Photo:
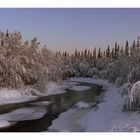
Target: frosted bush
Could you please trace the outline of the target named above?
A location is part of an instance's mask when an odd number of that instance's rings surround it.
[[[132,83],[136,83],[135,82],[140,80],[140,67],[136,67],[135,69],[134,67],[128,76],[128,81]]]
[[[113,61],[111,64],[110,62],[107,66],[107,70],[112,70],[114,66],[114,65]]]
[[[122,96],[126,96],[130,95],[131,91],[132,85],[131,83],[127,83],[123,84],[123,85],[120,90],[120,92]]]
[[[99,72],[99,76],[104,79],[108,78],[107,77],[107,70],[103,70]]]
[[[115,81],[116,84],[118,85],[122,85],[123,83],[123,78],[122,77],[118,77]]]
[[[87,75],[88,69],[89,71],[89,67],[88,63],[84,63],[82,61],[79,65],[79,71],[81,76],[86,77]]]
[[[140,81],[137,81],[133,86],[130,93],[125,99],[123,107],[124,112],[125,111],[135,111],[139,109],[140,105]]]
[[[87,73],[87,77],[93,77],[94,75],[98,75],[99,73],[97,69],[95,68],[89,68],[88,72]]]
[[[130,101],[130,103],[136,102],[134,103],[140,103],[140,81],[137,81],[133,86],[131,90]]]
[[[26,95],[39,96],[41,95],[41,93],[33,87],[32,87],[26,86],[28,87],[24,87],[19,90],[19,91],[21,94],[22,95]]]

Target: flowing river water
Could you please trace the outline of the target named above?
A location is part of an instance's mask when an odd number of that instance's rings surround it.
[[[79,82],[79,85],[77,86],[86,86],[90,87],[90,89],[81,91],[79,91],[67,89],[65,93],[52,95],[41,97],[40,98],[33,101],[30,101],[22,103],[14,103],[1,106],[0,107],[0,114],[8,113],[9,112],[17,109],[26,107],[27,108],[36,107],[40,106],[34,103],[46,101],[52,102],[50,104],[46,105],[41,105],[40,107],[45,109],[46,111],[46,113],[42,118],[34,120],[27,120],[17,121],[14,125],[7,128],[4,128],[0,129],[0,132],[38,132],[47,131],[48,127],[51,125],[53,120],[57,118],[59,114],[68,110],[69,109],[78,102],[81,101],[95,102],[92,107],[93,107],[97,106],[101,99],[101,98],[98,97],[102,97],[102,87],[98,85],[94,84],[84,83]]]

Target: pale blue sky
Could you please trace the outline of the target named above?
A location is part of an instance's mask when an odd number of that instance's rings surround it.
[[[42,44],[46,44],[50,49],[57,50],[66,50],[71,51],[76,48],[80,50],[86,48],[91,49],[95,46],[100,47],[107,47],[107,45],[114,45],[115,41],[117,41],[121,44],[125,43],[126,40],[129,40],[130,43],[140,35],[140,9],[86,9],[47,9],[49,8],[43,9],[4,9],[0,8],[0,30],[5,31],[7,28],[10,31],[21,31],[25,39],[31,40],[33,37],[37,37]]]

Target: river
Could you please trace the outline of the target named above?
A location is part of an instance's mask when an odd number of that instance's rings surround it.
[[[38,107],[46,109],[46,113],[42,118],[33,120],[27,120],[17,121],[13,122],[13,126],[11,126],[7,128],[0,129],[0,132],[38,132],[47,131],[49,126],[51,125],[53,120],[57,118],[61,113],[66,111],[74,106],[77,102],[82,101],[90,102],[94,102],[93,106],[90,107],[97,107],[97,106],[100,101],[101,94],[99,93],[102,93],[102,87],[98,85],[94,84],[79,82],[78,86],[86,86],[90,87],[90,89],[81,91],[66,89],[66,92],[61,94],[51,95],[44,97],[40,97],[40,98],[33,101],[26,102],[22,103],[14,103],[6,105],[1,106],[0,109],[0,114],[2,114],[12,111],[10,110],[15,110],[17,109],[26,107],[27,108]],[[39,105],[35,103],[40,102],[44,102],[42,101],[47,101],[51,102],[50,104],[46,105]]]

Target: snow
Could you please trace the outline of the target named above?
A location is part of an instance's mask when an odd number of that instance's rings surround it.
[[[86,110],[84,109],[76,110],[78,109],[70,109],[67,111],[63,113],[61,113],[59,117],[53,121],[51,126],[47,128],[50,130],[48,131],[53,131],[57,132],[55,131],[64,132],[73,132],[78,131],[76,132],[80,131],[79,132],[83,131],[83,128],[77,123],[80,118],[90,110],[92,109],[88,108]]]
[[[53,102],[47,101],[41,101],[39,102],[29,103],[33,105],[44,106],[45,105],[46,106],[52,103]]]
[[[89,90],[91,88],[87,86],[75,86],[77,85],[73,86],[74,87],[70,88],[71,90],[80,91]]]
[[[9,89],[3,88],[4,89],[0,89],[0,105],[3,105],[13,103],[18,103],[27,101],[31,101],[36,99],[39,97],[30,95],[24,95],[26,94],[22,95],[20,92],[20,90]]]
[[[80,101],[74,105],[75,107],[80,108],[86,108],[90,107],[90,105],[84,102]]]
[[[38,94],[36,90],[32,90],[34,89],[28,87],[24,89],[10,89],[4,88],[0,89],[0,105],[10,104],[11,103],[18,103],[22,102],[31,101],[36,99],[41,96],[46,96],[55,94],[59,94],[66,93],[66,89],[76,90],[80,91],[83,90],[87,90],[91,88],[87,86],[78,86],[79,83],[77,82],[73,82],[69,81],[69,82],[66,81],[62,83],[56,83],[52,82],[48,83],[46,92],[43,94],[39,93]],[[35,91],[35,94],[37,95],[33,95],[32,96],[31,91]]]
[[[87,78],[71,78],[71,81],[82,82],[91,83],[95,83],[103,86],[105,90],[105,94],[104,101],[98,104],[98,108],[95,112],[95,108],[82,108],[82,110],[70,110],[60,114],[60,116],[55,120],[53,122],[49,129],[51,129],[59,131],[65,130],[72,131],[76,131],[95,132],[125,132],[123,131],[129,132],[133,132],[140,131],[140,113],[136,112],[122,112],[121,109],[123,104],[123,100],[121,95],[119,91],[120,89],[119,87],[114,84],[108,83],[108,81],[106,80]]]
[[[17,109],[8,113],[2,114],[0,116],[0,128],[10,127],[12,125],[19,121],[34,120],[42,118],[46,113],[46,109],[45,108],[33,107],[25,107],[23,108]]]
[[[46,95],[58,94],[65,93],[66,92],[65,87],[64,85],[59,85],[55,83],[51,82],[47,85],[47,88]]]
[[[111,86],[110,82],[109,84],[107,80],[101,79],[85,78],[81,77],[82,78],[70,78],[70,81],[77,82],[91,83],[92,85],[92,83],[97,84],[103,86],[103,89],[107,89],[110,85]]]
[[[81,86],[77,85],[80,83],[76,82],[72,82],[72,81],[67,82],[67,81],[63,83],[61,84],[62,85],[51,82],[47,85],[47,88],[46,95],[59,94],[65,93],[66,91],[66,89],[74,90],[78,91],[82,91],[83,89],[83,91],[86,90],[90,89],[90,87],[86,86],[79,85]]]
[[[37,90],[36,93],[35,91],[36,95],[33,95],[29,92],[32,90],[33,92],[33,89],[29,88],[21,89],[14,90],[16,89],[10,89],[4,88],[0,89],[0,105],[3,105],[13,103],[18,103],[22,102],[31,101],[36,99],[41,96],[46,96],[54,94],[60,94],[66,92],[65,88],[66,88],[67,85],[65,84],[60,85],[58,84],[53,83],[49,83],[47,87],[47,89],[44,95],[40,93],[37,94]]]
[[[140,81],[137,81],[133,86],[131,90],[130,99],[130,104],[132,102],[136,102],[137,100],[140,101]]]
[[[10,99],[0,100],[0,105],[4,105],[14,103],[19,103],[23,102],[32,101],[38,98],[38,97],[22,96],[20,97],[22,98],[18,98]]]
[[[8,122],[13,121],[17,121],[15,122],[20,121],[29,120],[33,120],[41,118],[45,115],[46,111],[45,107],[44,109],[42,108],[36,107],[32,107],[28,108],[26,107],[24,108],[17,109],[11,112],[0,115],[0,122],[3,121],[10,121]]]
[[[9,89],[3,88],[4,89],[0,89],[0,100],[7,99],[16,98],[20,98],[21,96],[21,95],[18,90]]]
[[[8,121],[2,120],[0,122],[0,128],[2,128],[7,127],[11,125]]]

